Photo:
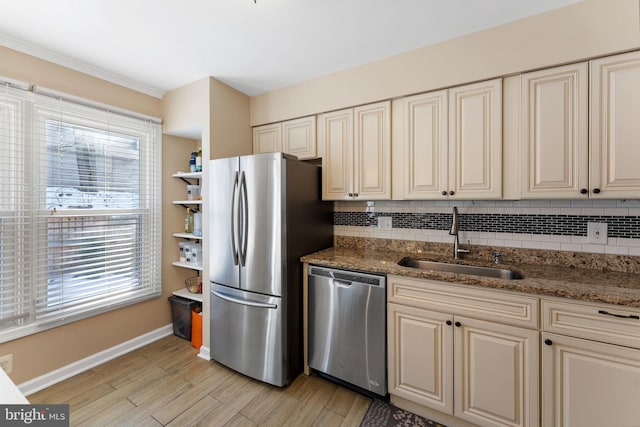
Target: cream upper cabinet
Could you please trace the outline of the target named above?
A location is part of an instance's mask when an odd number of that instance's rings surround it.
[[[449,89],[449,168],[448,191],[450,197],[465,199],[500,199],[502,195],[502,79],[496,79],[488,81]]]
[[[390,102],[386,101],[359,107],[318,115],[318,142],[324,151],[322,156],[323,200],[385,200],[391,198],[391,169]]]
[[[500,199],[502,192],[502,88],[501,78],[489,81],[422,94],[394,101],[394,199]]]
[[[521,78],[522,101],[521,105],[522,119],[521,129],[522,159],[522,198],[574,198],[587,193],[589,185],[588,168],[588,70],[586,62],[523,74]]]
[[[505,187],[503,196],[508,199],[561,198],[565,199],[602,198],[619,199],[640,197],[640,170],[635,163],[640,156],[640,120],[636,120],[640,107],[640,52],[634,52],[594,60],[589,63],[580,63],[523,74],[505,79],[504,110],[505,155],[504,159]]]
[[[640,198],[640,168],[637,163],[640,158],[640,121],[638,117],[640,110],[640,51],[593,60],[590,64],[591,76],[591,94],[590,127],[591,149],[590,180],[590,197],[599,198]]]
[[[472,289],[452,284],[394,276],[388,276],[388,360],[389,390],[393,404],[402,405],[395,398],[401,398],[454,418],[483,426],[539,426],[539,357],[538,300],[535,298],[482,289]],[[452,420],[445,417],[447,424],[458,425]],[[430,413],[437,420],[438,414]]]
[[[412,96],[394,101],[393,109],[394,145],[394,167],[393,171],[394,187],[394,198],[407,199],[443,199],[442,192],[447,192],[447,178],[448,164],[447,160],[448,144],[448,94],[446,90]]]
[[[253,153],[256,154],[282,151],[282,127],[280,123],[276,123],[255,127],[253,129]]]
[[[294,155],[299,159],[311,159],[317,157],[316,150],[316,116],[311,116],[303,118],[282,122],[282,151],[288,154]]]
[[[253,128],[253,154],[275,152],[282,152],[296,156],[299,159],[309,159],[317,157],[316,148],[316,116],[311,116],[267,125],[259,126]]]

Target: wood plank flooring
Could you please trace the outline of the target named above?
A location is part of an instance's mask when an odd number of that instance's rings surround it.
[[[137,426],[169,426],[173,427],[198,426],[359,426],[370,403],[370,399],[318,377],[301,375],[287,388],[274,387],[239,374],[215,362],[208,362],[197,357],[197,351],[187,341],[175,336],[169,336],[29,396],[29,402],[49,404],[70,403],[70,417],[72,426]]]

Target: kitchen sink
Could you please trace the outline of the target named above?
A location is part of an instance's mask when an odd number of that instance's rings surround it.
[[[398,265],[406,267],[428,270],[448,272],[504,279],[511,280],[518,280],[524,277],[520,272],[515,270],[489,267],[483,267],[425,260],[408,257],[406,257],[398,262]]]

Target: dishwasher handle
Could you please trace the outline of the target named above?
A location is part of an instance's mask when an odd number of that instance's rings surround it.
[[[353,284],[353,282],[350,282],[342,280],[337,279],[333,279],[332,282],[334,284],[338,287],[345,288],[350,288]]]

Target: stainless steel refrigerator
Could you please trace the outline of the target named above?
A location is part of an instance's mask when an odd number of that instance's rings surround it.
[[[302,255],[333,246],[332,203],[321,201],[320,168],[279,152],[214,160],[210,161],[210,310],[211,354],[213,359],[245,375],[278,386],[288,385],[302,371],[302,267],[299,259]]]

